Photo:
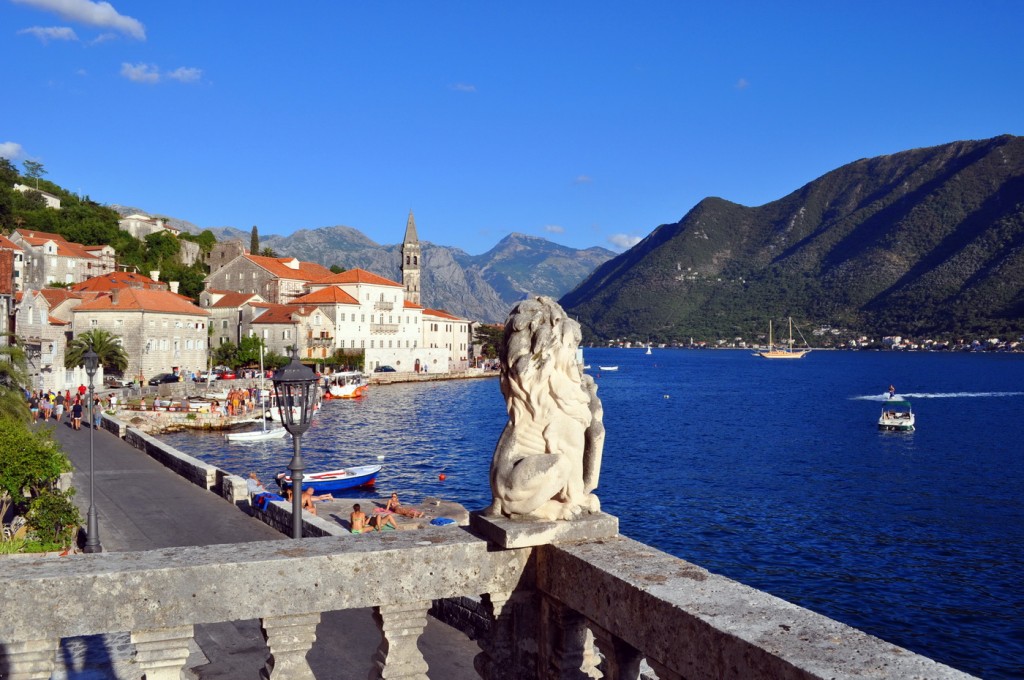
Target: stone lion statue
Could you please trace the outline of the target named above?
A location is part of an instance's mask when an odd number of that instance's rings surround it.
[[[543,520],[573,519],[584,513],[600,511],[600,502],[593,490],[597,487],[604,441],[603,412],[596,385],[591,377],[583,374],[577,359],[577,350],[581,337],[580,326],[550,297],[536,297],[521,302],[512,310],[506,323],[499,354],[501,367],[500,382],[509,417],[494,452],[490,473],[493,503],[484,511],[484,515]]]

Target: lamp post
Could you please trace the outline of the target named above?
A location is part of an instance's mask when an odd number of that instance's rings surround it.
[[[304,465],[301,456],[301,437],[310,426],[315,406],[317,378],[313,371],[298,360],[298,347],[292,347],[292,361],[283,368],[276,371],[273,378],[273,382],[281,421],[287,432],[292,435],[293,445],[293,457],[289,465],[291,473],[292,487],[293,539],[302,538],[302,485]]]
[[[89,381],[90,417],[90,491],[89,506],[87,516],[87,537],[84,549],[85,553],[96,553],[103,552],[99,537],[98,520],[94,504],[94,482],[95,478],[94,465],[94,433],[95,425],[94,410],[95,406],[94,389],[94,380],[99,364],[99,356],[91,347],[83,356],[84,365]]]

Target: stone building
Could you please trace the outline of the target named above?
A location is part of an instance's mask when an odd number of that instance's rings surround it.
[[[149,290],[172,290],[177,285],[162,282],[135,272],[119,271],[94,277],[70,287],[70,290],[81,292],[99,292],[108,293],[117,288],[129,288]]]
[[[207,365],[207,340],[209,312],[198,307],[185,297],[168,291],[131,288],[119,288],[90,302],[82,303],[74,310],[72,331],[75,335],[97,328],[103,329],[120,338],[129,358],[129,366],[124,375],[144,380],[164,372],[180,372],[186,375],[204,369]]]
[[[207,276],[205,280],[207,289],[259,294],[266,301],[277,304],[289,303],[307,292],[303,287],[306,283],[331,276],[330,270],[318,264],[301,261],[295,258],[273,258],[249,254],[245,254],[235,258]]]
[[[248,253],[241,240],[236,239],[223,242],[219,242],[214,245],[206,257],[206,263],[208,264],[211,274],[215,273],[220,269],[235,259]]]
[[[163,231],[166,231],[175,236],[180,234],[181,230],[167,223],[165,219],[137,213],[126,216],[118,221],[120,230],[127,232],[135,238],[144,241],[146,236]]]
[[[24,272],[25,250],[5,236],[0,235],[0,251],[9,251],[11,254],[11,269],[10,273],[11,279],[10,285],[13,292],[24,291],[22,284],[24,280]],[[7,285],[5,280],[3,285]],[[6,273],[2,276],[6,277]]]
[[[254,317],[259,314],[266,308],[265,301],[260,295],[253,293],[240,293],[207,289],[200,294],[200,307],[210,312],[210,347],[215,348],[229,342],[238,345]]]
[[[429,370],[445,370],[449,371],[464,370],[470,366],[472,348],[471,322],[466,319],[462,319],[442,310],[430,309],[423,309],[423,341],[425,347],[433,349],[443,349],[448,360],[448,365],[442,367],[430,366]]]
[[[80,293],[57,288],[48,288],[41,290],[30,290],[23,293],[17,306],[15,328],[19,344],[26,354],[31,389],[56,390],[71,389],[88,381],[82,368],[64,369],[65,350],[73,336],[72,321],[74,310],[82,304],[93,301],[99,296],[94,293]],[[102,373],[99,378],[102,382]]]
[[[249,334],[262,338],[268,351],[288,356],[292,347],[297,345],[300,349],[301,358],[311,360],[324,360],[333,353],[333,329],[327,316],[320,308],[314,305],[293,304],[283,305],[253,305],[254,311],[258,312],[249,325]]]
[[[24,250],[23,276],[21,286],[22,290],[45,288],[53,283],[72,284],[82,282],[92,277],[114,272],[116,268],[116,253],[110,245],[88,246],[70,242],[57,234],[17,228],[9,240]]]

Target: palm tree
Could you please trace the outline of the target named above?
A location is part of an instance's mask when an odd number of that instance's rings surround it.
[[[128,367],[128,355],[120,343],[120,338],[102,329],[94,329],[80,334],[72,340],[65,351],[65,368],[72,368],[83,365],[84,355],[90,348],[99,356],[99,364],[106,369],[112,369],[118,372],[122,372]]]

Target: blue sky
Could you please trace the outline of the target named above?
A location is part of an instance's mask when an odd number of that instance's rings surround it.
[[[400,241],[409,209],[414,210],[421,239],[481,254],[513,230],[574,247],[604,246],[620,251],[665,222],[675,222],[706,195],[755,206],[781,197],[824,173],[856,159],[960,140],[1024,133],[1024,1],[961,2],[518,2],[321,2],[317,3],[0,0],[0,60],[5,101],[0,118],[0,156],[43,162],[50,180],[102,203],[132,205],[206,226],[258,227],[261,235],[336,225],[353,226],[381,244]]]

